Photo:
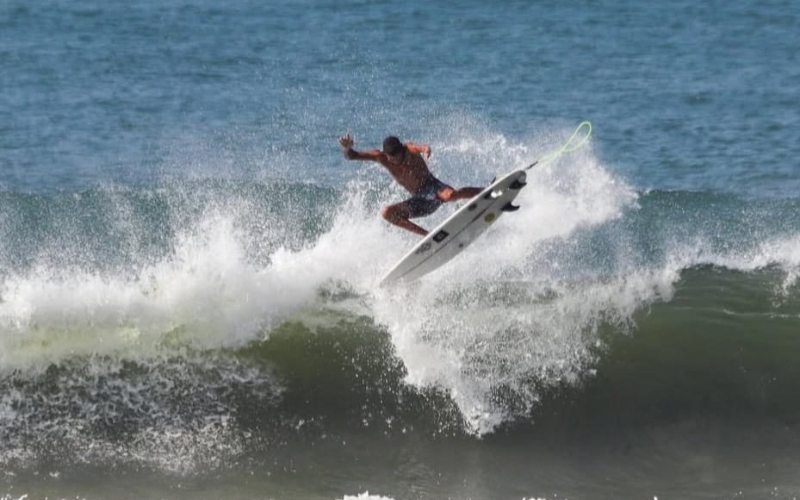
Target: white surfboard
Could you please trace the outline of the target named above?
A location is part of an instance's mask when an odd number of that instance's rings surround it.
[[[520,208],[511,204],[525,185],[526,175],[525,170],[518,170],[501,177],[463,206],[433,230],[407,253],[380,281],[381,287],[391,283],[413,281],[433,271],[452,259],[479,236],[505,212]]]

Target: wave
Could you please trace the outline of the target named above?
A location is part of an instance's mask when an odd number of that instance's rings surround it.
[[[639,425],[664,419],[727,414],[763,415],[793,423],[799,412],[788,391],[799,381],[791,359],[799,313],[800,224],[794,216],[799,200],[754,200],[708,193],[636,191],[611,173],[588,150],[534,172],[518,200],[525,210],[499,220],[490,233],[442,270],[406,287],[380,289],[375,282],[414,240],[378,218],[379,206],[398,196],[367,174],[355,176],[343,189],[280,182],[186,181],[155,188],[101,188],[75,193],[0,193],[0,430],[9,444],[2,461],[25,460],[30,449],[78,454],[78,460],[140,460],[190,470],[207,458],[241,453],[249,446],[265,446],[284,435],[324,434],[336,428],[446,436],[489,433],[532,425],[542,431],[612,423]],[[448,154],[460,158],[486,148],[469,144]],[[120,441],[139,458],[117,454]],[[443,169],[457,181],[452,159]],[[447,216],[443,208],[428,224]]]
[[[481,430],[476,425],[501,416],[492,429],[509,433],[530,432],[560,435],[615,427],[619,431],[693,419],[759,420],[797,425],[800,407],[793,395],[800,378],[794,354],[800,346],[800,292],[775,294],[783,275],[776,267],[746,272],[710,266],[682,269],[668,300],[645,302],[623,315],[613,294],[607,293],[596,316],[573,331],[537,329],[573,317],[580,304],[599,290],[584,291],[579,300],[554,290],[544,295],[532,292],[528,282],[492,282],[442,298],[440,305],[456,308],[480,304],[490,319],[470,317],[468,321],[495,322],[502,316],[515,316],[513,321],[480,337],[464,321],[457,332],[431,328],[414,340],[430,352],[409,358],[392,327],[365,313],[370,300],[341,283],[324,285],[312,303],[258,338],[235,347],[195,350],[178,336],[164,340],[157,354],[76,355],[37,371],[7,370],[0,379],[0,423],[7,447],[2,458],[6,463],[56,454],[73,460],[133,462],[180,472],[218,466],[225,458],[266,448],[288,436],[323,436],[347,431],[393,435],[460,436]],[[427,369],[441,378],[439,384],[415,382],[414,365],[427,363]],[[455,382],[449,364],[458,361],[460,379]],[[472,414],[465,411],[466,395],[475,403]]]

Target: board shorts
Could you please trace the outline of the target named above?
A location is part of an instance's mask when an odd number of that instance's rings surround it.
[[[409,219],[422,217],[430,215],[436,211],[441,206],[443,202],[438,196],[438,191],[449,186],[436,179],[432,179],[415,192],[412,197],[401,203],[408,211],[409,215]]]

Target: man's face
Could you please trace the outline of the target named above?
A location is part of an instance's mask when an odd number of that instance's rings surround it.
[[[403,148],[393,154],[385,153],[390,162],[395,163],[402,163],[403,160],[405,155],[405,151],[404,148]]]

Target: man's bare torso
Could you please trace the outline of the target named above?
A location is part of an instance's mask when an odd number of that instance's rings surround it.
[[[406,149],[402,161],[398,163],[392,162],[386,154],[381,157],[380,162],[385,167],[396,182],[413,194],[416,194],[425,189],[435,178],[428,168],[426,163],[421,154],[411,152]]]

